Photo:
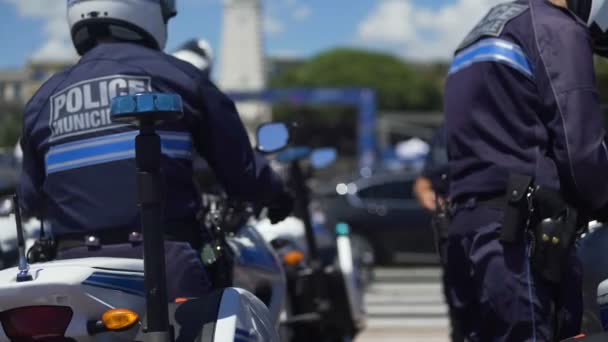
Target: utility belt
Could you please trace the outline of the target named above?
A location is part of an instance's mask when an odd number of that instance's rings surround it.
[[[577,237],[584,229],[584,225],[578,224],[582,221],[577,209],[567,203],[559,191],[548,187],[534,184],[532,177],[518,174],[511,174],[505,196],[476,201],[478,205],[496,208],[504,208],[504,217],[500,239],[504,244],[523,242],[528,233],[532,238],[528,247],[528,251],[532,266],[536,273],[546,280],[553,283],[559,283]]]
[[[109,229],[87,234],[83,233],[68,234],[64,234],[53,239],[48,237],[38,240],[28,252],[28,260],[33,263],[54,260],[58,252],[80,247],[86,247],[93,251],[100,249],[104,246],[124,244],[130,244],[137,246],[143,243],[143,235],[138,230],[125,228]],[[200,250],[203,243],[202,233],[198,223],[186,224],[170,224],[171,232],[165,233],[165,241],[188,242],[193,249]]]

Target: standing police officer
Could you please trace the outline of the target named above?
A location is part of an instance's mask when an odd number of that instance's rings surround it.
[[[581,315],[580,268],[572,250],[578,227],[584,223],[584,214],[605,206],[608,201],[608,153],[603,120],[594,77],[593,52],[599,50],[602,36],[608,27],[608,4],[603,0],[520,0],[495,6],[464,40],[457,50],[447,79],[445,100],[453,219],[449,228],[448,255],[448,275],[453,286],[453,301],[470,341],[553,341],[579,333]]]
[[[192,167],[192,148],[196,149],[207,161],[230,196],[271,206],[270,216],[273,221],[281,220],[290,212],[292,200],[284,191],[282,182],[268,166],[257,162],[246,132],[233,103],[209,81],[208,77],[190,64],[163,53],[167,35],[167,22],[177,13],[174,0],[68,0],[68,16],[73,42],[82,58],[77,65],[55,75],[42,86],[27,105],[24,116],[23,149],[23,172],[19,191],[24,210],[31,215],[44,215],[51,224],[60,258],[94,256],[141,257],[139,212],[136,203],[136,178],[134,155],[134,138],[137,133],[136,126],[111,123],[109,107],[112,97],[150,91],[176,93],[183,98],[184,116],[180,121],[164,123],[159,129],[163,155],[161,165],[166,197],[164,209],[167,261],[172,274],[168,286],[170,297],[200,296],[209,286],[197,251],[202,245],[200,227],[196,217],[200,204],[200,196],[193,182]]]
[[[430,145],[430,150],[426,158],[424,168],[420,175],[416,180],[414,187],[414,192],[420,204],[426,209],[432,213],[432,225],[436,248],[440,258],[440,262],[443,269],[442,279],[445,298],[449,309],[451,328],[451,341],[456,342],[465,341],[458,321],[450,295],[450,284],[447,275],[447,243],[449,219],[449,202],[448,191],[449,185],[448,176],[447,137],[445,127],[442,123],[435,133]]]

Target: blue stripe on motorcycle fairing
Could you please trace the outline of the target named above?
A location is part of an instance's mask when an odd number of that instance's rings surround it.
[[[236,333],[237,335],[241,335],[248,338],[254,338],[255,336],[255,334],[253,334],[247,331],[242,329],[236,328],[235,334]]]
[[[145,296],[145,291],[144,280],[143,276],[133,275],[127,275],[99,272],[95,272],[85,280],[82,284],[97,287],[121,291],[140,296]]]
[[[143,280],[143,275],[133,274],[122,274],[106,272],[94,272],[93,275],[96,276],[115,277],[123,278],[128,279],[134,279]]]
[[[275,262],[273,255],[264,251],[259,251],[255,249],[244,248],[240,252],[239,258],[243,263],[264,268],[274,268]]]
[[[252,342],[249,340],[244,338],[236,337],[235,336],[234,342]]]

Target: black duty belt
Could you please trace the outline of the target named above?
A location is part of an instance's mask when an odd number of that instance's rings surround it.
[[[73,248],[80,247],[99,248],[105,245],[131,244],[138,245],[143,242],[143,235],[137,230],[121,228],[122,229],[112,229],[99,231],[86,234],[82,233],[68,234],[64,234],[55,238],[57,246],[57,250],[61,251]],[[170,225],[172,231],[165,233],[165,239],[169,241],[187,242],[195,249],[200,250],[202,246],[202,239],[201,232],[198,223],[189,225]]]
[[[483,199],[477,199],[476,202],[479,206],[492,208],[499,209],[504,209],[507,202],[508,201],[506,196],[500,196],[491,198]]]
[[[499,194],[501,195],[493,195],[473,196],[452,200],[451,210],[453,212],[462,208],[486,207],[496,209],[504,209],[508,201],[508,197],[505,195]]]

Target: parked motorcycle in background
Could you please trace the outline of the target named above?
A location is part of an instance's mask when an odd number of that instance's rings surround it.
[[[277,225],[272,225],[267,221],[260,222],[256,227],[268,239],[280,255],[287,274],[288,293],[286,318],[282,323],[281,336],[284,341],[351,341],[365,326],[365,313],[363,301],[363,288],[353,257],[348,225],[339,223],[329,228],[320,206],[312,207],[311,192],[307,184],[314,171],[331,165],[337,157],[336,150],[332,148],[326,148],[314,150],[308,147],[301,146],[288,148],[277,155],[276,160],[286,166],[288,183],[296,198],[295,216]]]

